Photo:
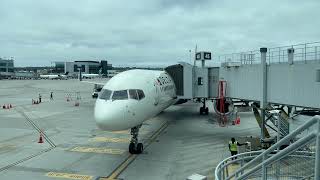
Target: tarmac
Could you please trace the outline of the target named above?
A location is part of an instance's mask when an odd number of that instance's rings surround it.
[[[0,105],[10,104],[14,107],[10,109],[0,109],[0,179],[7,180],[29,179],[36,180],[75,179],[91,180],[98,179],[128,179],[132,180],[155,179],[168,180],[185,179],[195,173],[203,175],[213,180],[215,166],[221,161],[229,156],[228,143],[231,137],[260,136],[260,130],[255,120],[252,112],[240,113],[241,121],[240,125],[220,127],[211,103],[209,103],[210,115],[199,115],[200,104],[190,102],[180,105],[171,106],[157,116],[145,122],[140,131],[140,139],[144,142],[145,150],[141,155],[129,155],[128,146],[130,138],[130,131],[107,132],[99,130],[96,126],[93,116],[93,112],[95,100],[91,96],[93,84],[71,80],[0,80]],[[43,101],[38,104],[32,104],[32,99],[37,100],[40,92]],[[40,134],[43,134],[44,143],[39,143]],[[50,92],[53,92],[53,100],[50,99]],[[79,106],[74,105],[79,101]]]

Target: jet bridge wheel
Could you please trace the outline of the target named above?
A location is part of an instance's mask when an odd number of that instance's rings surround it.
[[[204,114],[207,115],[209,114],[209,110],[208,107],[200,107],[200,115]]]

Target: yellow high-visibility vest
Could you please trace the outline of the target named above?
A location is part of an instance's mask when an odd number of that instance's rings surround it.
[[[230,149],[232,151],[237,151],[237,142],[236,140],[233,144],[232,141],[229,141]]]

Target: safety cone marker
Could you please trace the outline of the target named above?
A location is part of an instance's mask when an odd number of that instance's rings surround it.
[[[238,116],[236,120],[236,124],[240,125],[240,116]]]
[[[42,132],[40,132],[40,135],[38,143],[44,143],[43,139]]]

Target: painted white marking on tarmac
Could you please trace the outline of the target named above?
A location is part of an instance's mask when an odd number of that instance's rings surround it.
[[[88,141],[95,142],[105,142],[120,143],[126,143],[130,142],[130,138],[121,138],[105,137],[96,137],[91,139]]]
[[[119,149],[103,148],[86,147],[75,147],[68,151],[78,152],[89,153],[100,153],[107,154],[120,155],[124,153],[125,151],[126,150]]]
[[[58,178],[70,179],[83,180],[92,180],[93,178],[93,176],[84,175],[76,174],[63,173],[55,172],[50,172],[46,174],[47,177]]]

